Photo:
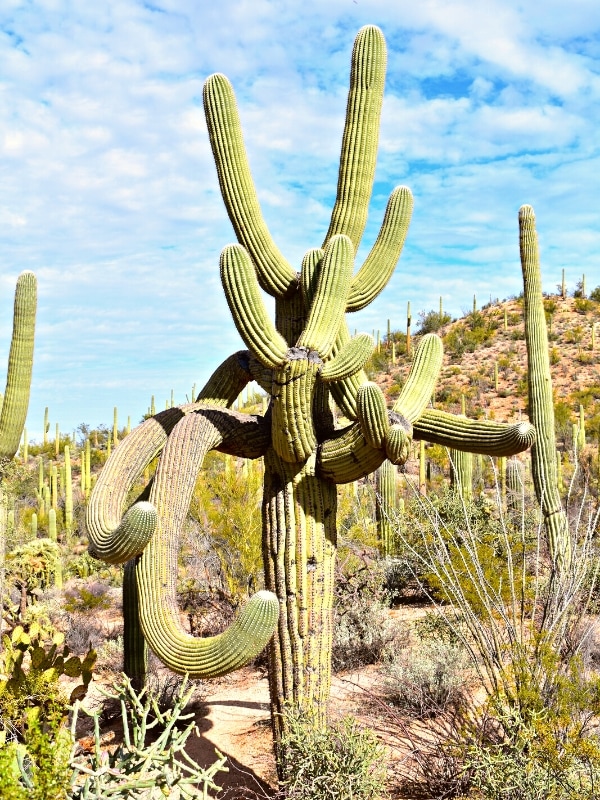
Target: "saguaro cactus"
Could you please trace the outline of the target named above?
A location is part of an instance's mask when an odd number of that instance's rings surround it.
[[[344,314],[364,308],[382,291],[392,274],[402,249],[412,210],[412,195],[406,187],[396,187],[389,199],[380,232],[364,263],[354,273],[354,257],[364,229],[374,173],[386,57],[383,34],[371,25],[359,31],[354,47],[336,200],[322,248],[307,251],[298,275],[276,246],[263,219],[245,153],[233,89],[224,75],[212,75],[204,86],[205,113],[222,194],[239,243],[224,248],[220,262],[222,284],[235,324],[248,349],[234,354],[218,367],[193,403],[164,411],[145,421],[118,446],[100,474],[88,505],[88,528],[94,553],[110,561],[124,561],[140,556],[136,567],[141,627],[150,646],[172,669],[197,673],[188,642],[177,629],[174,592],[177,535],[184,520],[196,475],[209,448],[264,461],[263,547],[266,587],[276,595],[279,610],[276,635],[269,645],[270,694],[276,737],[280,732],[286,702],[313,709],[318,722],[323,722],[329,692],[336,523],[337,484],[351,482],[372,473],[386,460],[401,465],[408,456],[412,439],[426,439],[463,450],[501,455],[515,453],[531,445],[535,434],[529,422],[511,426],[489,421],[472,421],[427,408],[442,362],[442,342],[435,334],[422,337],[402,392],[390,411],[380,388],[367,380],[362,368],[373,349],[372,338],[362,333],[351,339]],[[270,395],[270,406],[264,418],[229,411],[249,381],[254,380]],[[151,459],[160,454],[156,475],[144,498],[121,517],[128,491]],[[258,287],[275,297],[275,321],[268,315]],[[331,396],[349,424],[339,430],[331,410]]]
[[[0,644],[2,636],[2,617],[1,600],[4,588],[5,543],[7,519],[7,499],[3,488],[2,479],[7,466],[18,450],[27,414],[29,400],[33,359],[34,339],[37,298],[37,284],[35,276],[31,271],[21,273],[17,280],[14,303],[13,328],[9,357],[6,386],[0,416]]]
[[[570,558],[570,544],[566,517],[560,498],[556,465],[556,444],[554,418],[554,405],[549,357],[548,339],[542,292],[540,263],[534,211],[530,205],[523,205],[519,211],[520,253],[524,284],[525,334],[528,356],[529,415],[537,432],[537,438],[531,452],[533,481],[538,501],[541,505],[551,556],[559,568],[567,564]]]

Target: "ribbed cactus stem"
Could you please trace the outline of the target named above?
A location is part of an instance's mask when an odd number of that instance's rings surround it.
[[[31,538],[33,539],[37,538],[38,524],[38,519],[37,515],[34,511],[31,516],[30,523],[30,528]]]
[[[556,471],[556,451],[553,394],[549,358],[548,340],[543,300],[537,236],[535,226],[535,216],[532,206],[521,206],[519,213],[520,251],[524,285],[525,333],[528,357],[529,414],[538,436],[531,450],[533,478],[536,495],[542,508],[551,556],[559,567],[565,566],[570,560],[570,543],[566,516],[561,504]]]
[[[49,416],[49,410],[46,406],[44,412],[43,435],[43,444],[45,447],[48,443],[48,432],[50,427]]]
[[[406,351],[408,356],[412,355],[411,354],[411,326],[412,322],[410,300],[407,304],[407,314],[406,337]]]
[[[73,506],[72,483],[72,476],[70,450],[69,444],[64,446],[64,465],[65,471],[64,484],[65,506],[64,512],[65,514],[65,528],[68,533],[72,532],[73,524]]]
[[[523,463],[515,458],[508,459],[506,470],[506,503],[507,511],[511,520],[516,522],[520,517],[522,513],[524,502],[524,472]]]
[[[58,507],[58,469],[56,464],[52,464],[51,467],[50,479],[51,481],[51,507],[56,511]]]
[[[585,446],[586,442],[585,417],[585,413],[583,405],[579,404],[579,413],[577,435],[577,444],[578,452],[581,452]]]
[[[419,494],[422,496],[426,496],[427,492],[427,481],[425,449],[425,441],[421,440],[419,444]]]
[[[148,649],[143,634],[139,618],[139,605],[136,570],[137,559],[132,559],[125,564],[123,575],[123,604],[124,632],[123,643],[124,647],[123,672],[127,675],[136,691],[140,691],[143,687],[146,679],[148,658]]]
[[[393,536],[397,506],[397,499],[396,482],[397,468],[386,459],[375,473],[376,511],[376,518],[379,546],[382,556],[390,556],[392,552]]]
[[[462,497],[465,502],[471,502],[473,495],[473,453],[451,449],[450,451],[451,475],[451,485],[455,492]]]

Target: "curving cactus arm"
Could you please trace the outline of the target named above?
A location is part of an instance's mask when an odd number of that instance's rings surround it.
[[[225,412],[188,414],[175,426],[162,453],[150,494],[150,502],[155,506],[158,516],[158,528],[136,564],[139,604],[139,618],[144,636],[150,647],[164,663],[175,672],[201,678],[223,675],[244,665],[263,649],[272,635],[279,615],[279,602],[273,593],[261,591],[254,595],[230,627],[218,636],[201,639],[187,634],[181,626],[176,587],[179,534],[184,524],[198,473],[207,452],[223,443],[224,434],[217,415]]]

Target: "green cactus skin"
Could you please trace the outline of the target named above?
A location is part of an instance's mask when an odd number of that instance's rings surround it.
[[[473,454],[469,452],[452,449],[450,451],[451,473],[451,486],[462,498],[466,502],[470,502],[473,497]]]
[[[29,400],[33,359],[36,308],[37,300],[37,285],[35,275],[30,272],[24,272],[18,277],[15,295],[12,338],[9,356],[6,385],[0,418],[0,465],[11,460],[18,450],[26,419]]]
[[[64,466],[65,470],[64,485],[65,506],[64,510],[65,528],[67,532],[71,532],[73,525],[73,505],[72,482],[70,447],[65,444],[64,451]]]
[[[515,458],[507,460],[506,475],[506,500],[507,512],[511,521],[517,521],[522,513],[523,505],[524,483],[524,471],[522,462]]]
[[[519,210],[520,253],[524,284],[525,335],[528,357],[529,416],[537,432],[537,437],[531,452],[533,480],[537,498],[542,508],[545,528],[551,555],[557,567],[566,566],[570,559],[570,545],[566,516],[561,503],[556,468],[556,449],[553,396],[546,321],[543,303],[539,254],[534,212],[532,206],[524,205]]]
[[[380,552],[385,557],[390,556],[392,552],[394,520],[397,509],[397,497],[396,482],[397,468],[385,459],[375,473],[376,508],[376,519]]]
[[[18,451],[26,419],[29,401],[33,360],[36,309],[37,303],[37,282],[34,274],[28,271],[22,273],[17,280],[14,301],[12,337],[9,354],[6,384],[0,411],[0,598],[4,590],[6,535],[8,506],[2,480],[6,467]],[[2,616],[0,612],[0,649],[2,646]]]
[[[148,659],[148,650],[139,619],[139,605],[136,570],[137,559],[133,558],[124,565],[123,580],[124,653],[123,662],[123,670],[130,680],[132,685],[136,691],[141,691],[146,679]]]
[[[391,411],[386,409],[379,390],[369,387],[362,368],[373,343],[366,335],[351,338],[344,313],[364,307],[386,286],[400,254],[412,212],[412,196],[405,186],[392,192],[378,238],[364,264],[354,273],[354,255],[364,229],[373,179],[384,78],[385,44],[381,31],[371,26],[360,30],[352,55],[351,82],[335,206],[322,248],[308,250],[298,276],[274,244],[262,216],[245,152],[233,89],[221,74],[210,77],[204,87],[204,103],[210,140],[224,201],[239,243],[224,248],[220,262],[222,285],[236,326],[249,352],[235,355],[218,368],[199,395],[200,403],[174,408],[169,419],[158,414],[130,434],[108,460],[90,497],[88,527],[92,549],[107,560],[117,562],[138,556],[137,571],[140,624],[148,644],[172,669],[198,674],[219,674],[238,665],[251,649],[245,622],[239,624],[240,649],[234,656],[233,634],[225,634],[227,646],[199,643],[181,631],[174,590],[178,540],[197,473],[211,448],[251,458],[264,457],[263,548],[266,587],[278,597],[277,631],[269,646],[269,674],[272,718],[277,742],[287,702],[313,709],[318,725],[324,722],[331,677],[333,582],[336,542],[336,484],[354,481],[375,471],[387,459],[398,465],[407,460],[413,437],[441,441],[462,450],[516,452],[532,444],[533,427],[474,422],[427,410],[442,362],[442,344],[436,336],[423,337],[404,389]],[[158,468],[143,502],[155,509],[156,523],[151,536],[121,518],[128,492],[151,458],[158,456]],[[270,395],[270,406],[264,418],[229,411],[240,389],[252,378]],[[338,431],[329,405],[332,397],[350,422]],[[269,318],[259,288],[275,297],[275,321]],[[262,609],[262,640],[267,638],[266,612]]]

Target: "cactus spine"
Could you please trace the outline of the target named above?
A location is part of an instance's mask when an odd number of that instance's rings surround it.
[[[520,253],[524,284],[525,333],[528,356],[528,374],[529,414],[538,435],[531,451],[533,479],[536,495],[541,506],[551,555],[558,567],[565,566],[570,559],[570,546],[567,523],[558,488],[556,465],[556,450],[553,395],[549,358],[548,339],[542,292],[540,263],[534,211],[530,205],[523,205],[519,211]]]
[[[231,636],[220,649],[182,634],[175,598],[177,542],[198,470],[211,448],[248,458],[264,457],[263,549],[266,586],[275,594],[276,635],[269,644],[269,683],[275,735],[280,735],[285,704],[315,711],[316,724],[323,724],[330,683],[334,562],[336,549],[336,484],[352,482],[375,471],[385,461],[405,463],[414,438],[435,440],[461,450],[517,452],[532,443],[534,429],[526,423],[515,426],[467,420],[427,409],[442,363],[442,341],[434,335],[424,336],[417,348],[408,378],[392,410],[388,410],[381,390],[367,381],[363,368],[374,346],[367,336],[350,336],[345,314],[365,307],[384,289],[400,256],[412,211],[412,195],[406,187],[397,187],[390,196],[379,234],[364,263],[354,272],[354,259],[365,225],[374,174],[385,67],[385,43],[380,30],[371,26],[361,29],[355,42],[335,204],[323,246],[306,252],[299,277],[276,246],[263,219],[247,160],[232,86],[223,75],[211,75],[204,87],[204,108],[221,191],[239,243],[225,247],[220,260],[221,280],[233,320],[247,348],[233,355],[215,371],[194,403],[166,410],[145,421],[125,439],[108,460],[91,495],[86,519],[93,552],[114,563],[140,556],[136,567],[140,625],[150,647],[174,670],[215,675],[235,667],[248,649],[247,627],[239,632],[243,646],[234,656]],[[229,411],[249,381],[254,380],[270,395],[270,411],[264,418]],[[156,474],[148,493],[122,517],[128,491],[151,460],[159,455]],[[331,396],[350,424],[337,431],[330,404]],[[269,318],[259,288],[275,298],[275,321]],[[274,629],[265,624],[262,645]],[[272,595],[264,595],[260,603],[270,604]]]

